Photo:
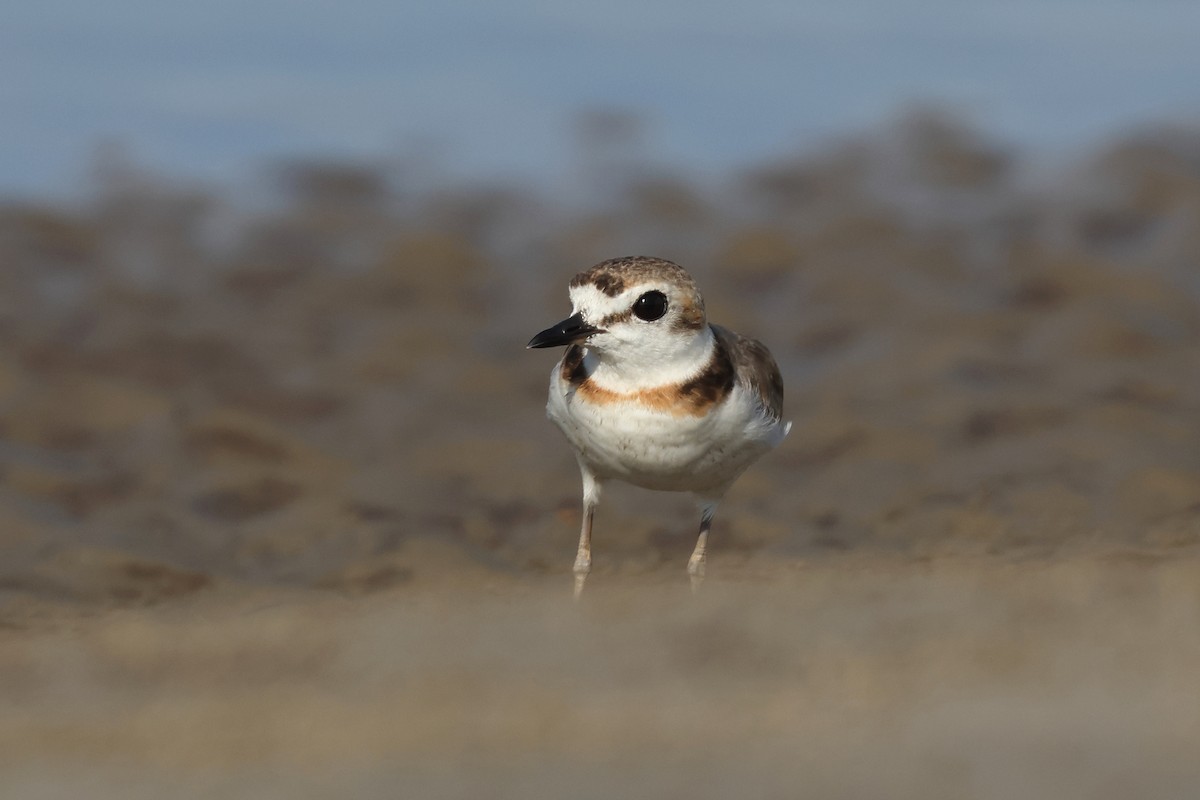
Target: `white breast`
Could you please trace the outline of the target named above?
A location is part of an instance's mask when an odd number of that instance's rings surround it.
[[[588,468],[600,479],[617,479],[650,489],[720,493],[757,458],[779,444],[788,428],[766,417],[752,395],[737,384],[725,400],[704,416],[676,415],[630,402],[597,404],[578,394],[561,377],[560,366],[551,373],[547,415],[563,432]]]

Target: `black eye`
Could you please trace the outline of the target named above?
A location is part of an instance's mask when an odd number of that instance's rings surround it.
[[[648,322],[658,320],[667,312],[667,298],[662,292],[654,290],[644,293],[635,301],[632,311],[638,318]]]

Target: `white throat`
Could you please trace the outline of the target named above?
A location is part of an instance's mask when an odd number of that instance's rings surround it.
[[[666,337],[664,341],[640,342],[614,342],[607,346],[586,348],[585,362],[592,379],[601,387],[617,392],[624,393],[684,382],[696,376],[708,365],[715,347],[712,329],[705,325],[700,331],[683,333]]]

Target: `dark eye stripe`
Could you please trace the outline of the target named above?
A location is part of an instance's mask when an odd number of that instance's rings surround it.
[[[596,325],[596,327],[603,329],[615,324],[629,321],[633,313],[631,308],[626,310],[609,315],[601,319]]]

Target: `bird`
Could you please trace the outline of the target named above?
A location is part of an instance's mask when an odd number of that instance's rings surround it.
[[[698,505],[700,519],[696,543],[686,567],[695,589],[705,574],[709,533],[717,507],[732,484],[756,460],[780,444],[792,426],[783,420],[784,388],[780,370],[766,345],[708,321],[703,298],[691,274],[673,261],[649,256],[628,256],[603,261],[575,275],[569,285],[572,315],[532,337],[526,349],[567,347],[551,373],[546,413],[573,448],[582,478],[583,515],[574,571],[577,599],[592,565],[591,541],[594,514],[605,483],[615,480],[652,490],[690,493]]]

